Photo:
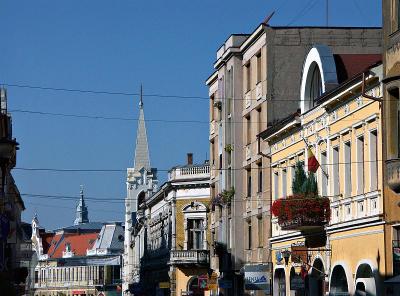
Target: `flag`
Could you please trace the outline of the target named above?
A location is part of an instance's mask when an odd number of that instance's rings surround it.
[[[310,147],[308,147],[308,171],[314,173],[317,171],[320,165],[318,161],[312,151]]]

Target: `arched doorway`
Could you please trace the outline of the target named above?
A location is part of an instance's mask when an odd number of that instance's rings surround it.
[[[348,284],[345,271],[343,267],[340,265],[338,265],[333,268],[331,277],[330,292],[331,295],[349,295],[349,291]]]
[[[308,295],[313,296],[320,296],[325,295],[324,286],[324,281],[325,273],[324,266],[321,259],[317,258],[314,262],[312,266],[310,274],[308,276]]]
[[[294,267],[292,267],[290,273],[290,285],[291,295],[298,296],[304,296],[305,294],[306,281],[301,276],[301,275],[296,273]]]
[[[376,295],[376,285],[374,275],[372,269],[369,264],[365,263],[359,265],[357,269],[356,276],[356,290],[355,294],[357,295],[364,296]]]
[[[274,286],[273,284],[274,293],[272,294],[279,296],[285,296],[286,294],[286,287],[285,272],[283,268],[280,268],[275,270],[274,279]]]
[[[198,282],[199,282],[198,278],[197,276],[193,276],[188,282],[187,286],[187,290],[190,294],[192,296],[204,296],[204,290],[199,288]]]

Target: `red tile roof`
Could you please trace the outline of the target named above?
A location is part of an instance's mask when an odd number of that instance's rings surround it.
[[[334,54],[334,58],[336,66],[337,72],[338,82],[339,84],[366,70],[372,66],[382,61],[382,54]]]

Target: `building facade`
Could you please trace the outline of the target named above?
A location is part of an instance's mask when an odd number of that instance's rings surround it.
[[[263,157],[261,152],[268,149],[268,142],[260,141],[258,136],[264,129],[297,110],[301,83],[299,79],[302,69],[305,55],[314,44],[323,43],[331,47],[333,52],[342,54],[361,53],[369,54],[381,52],[381,30],[376,28],[272,27],[264,23],[248,35],[233,35],[217,50],[217,60],[214,64],[215,71],[206,82],[209,88],[210,102],[210,141],[211,193],[216,205],[211,213],[212,251],[211,268],[216,271],[222,284],[219,290],[227,295],[239,295],[251,292],[246,290],[246,269],[251,270],[256,266],[267,270],[271,265],[270,238],[270,202],[271,190],[270,183],[269,158]],[[229,202],[220,201],[220,196],[229,196]],[[326,91],[334,86],[327,82]]]
[[[132,230],[132,238],[135,250],[139,250],[139,270],[140,276],[138,281],[132,284],[130,290],[135,295],[205,295],[205,287],[199,286],[201,279],[207,278],[209,270],[209,235],[208,226],[209,222],[208,207],[210,199],[209,179],[210,175],[208,162],[201,164],[193,164],[193,156],[188,154],[188,164],[170,169],[168,176],[168,181],[162,185],[158,191],[151,195],[146,195],[144,199],[139,201],[137,216],[137,221]]]
[[[386,272],[384,231],[385,227],[385,213],[382,180],[382,115],[379,101],[382,94],[382,70],[381,55],[367,54],[335,54],[327,45],[316,45],[305,56],[298,102],[299,110],[263,132],[261,136],[271,147],[263,152],[271,158],[272,208],[278,209],[281,203],[287,204],[278,215],[273,212],[271,245],[273,265],[273,295],[326,295],[381,295],[383,291],[383,276]],[[311,161],[315,157],[319,163],[315,170],[319,198],[306,198],[295,191],[296,164],[302,163],[309,176],[314,175]]]
[[[124,235],[124,229],[121,222],[100,223],[96,222],[89,222],[87,208],[84,201],[83,191],[77,206],[76,218],[73,226],[63,228],[53,231],[46,231],[40,225],[36,215],[32,221],[32,246],[37,264],[32,268],[31,287],[30,295],[39,296],[57,296],[61,295],[68,296],[76,295],[83,296],[115,296],[122,295],[122,284],[121,271]]]
[[[126,182],[127,190],[127,195],[125,201],[125,236],[124,249],[123,272],[123,290],[126,295],[132,294],[129,290],[129,285],[139,282],[140,276],[140,271],[139,267],[141,250],[139,249],[139,245],[135,245],[131,234],[133,227],[137,222],[137,215],[139,203],[144,200],[146,195],[150,195],[158,189],[157,170],[150,167],[150,159],[148,145],[147,135],[144,116],[144,109],[143,98],[141,94],[139,105],[139,116],[136,139],[134,162],[134,168],[127,168],[127,178]]]
[[[1,181],[0,186],[1,190],[0,215],[0,286],[4,292],[10,295],[16,295],[24,293],[23,288],[20,284],[25,282],[27,274],[27,269],[20,264],[21,251],[21,244],[23,239],[21,230],[21,213],[25,208],[24,204],[10,170],[16,165],[16,153],[19,145],[13,137],[12,128],[12,119],[10,115],[7,111],[7,94],[6,89],[0,87],[0,167]]]
[[[399,106],[400,70],[400,12],[399,14],[400,5],[399,1],[391,0],[382,0],[383,24],[383,47],[384,87],[382,108],[384,113],[383,119],[384,139],[383,159],[384,171],[384,182],[385,208],[387,224],[385,230],[385,239],[386,253],[385,260],[387,267],[387,274],[386,291],[387,295],[400,295],[399,289],[400,281],[400,242],[400,221],[398,213],[398,207],[400,200],[400,142],[399,138],[400,126]]]

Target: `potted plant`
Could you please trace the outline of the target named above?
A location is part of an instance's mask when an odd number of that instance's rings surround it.
[[[233,146],[231,144],[227,144],[224,149],[225,151],[229,153],[233,151]]]
[[[295,176],[292,183],[293,195],[278,199],[273,202],[271,209],[273,215],[278,218],[278,223],[283,230],[296,230],[305,231],[309,229],[322,227],[329,222],[331,213],[330,206],[330,202],[329,198],[319,196],[317,182],[313,173],[309,172],[308,177],[304,171],[302,163],[296,163]]]

